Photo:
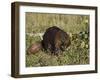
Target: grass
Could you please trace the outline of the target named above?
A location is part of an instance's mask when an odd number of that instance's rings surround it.
[[[37,53],[36,54],[26,55],[26,67],[30,67],[49,66],[71,65],[88,64],[89,64],[89,22],[88,24],[89,20],[89,16],[76,15],[72,15],[56,14],[49,14],[43,13],[45,14],[39,13],[28,13],[27,11],[26,16],[26,33],[36,33],[45,32],[45,31],[47,28],[55,25],[67,32],[68,32],[69,36],[70,34],[71,40],[71,44],[64,52],[57,56],[51,55],[50,54],[45,52],[41,50]],[[34,43],[38,41],[42,41],[41,40],[39,36],[32,36],[26,35],[26,50],[27,52],[27,48]]]

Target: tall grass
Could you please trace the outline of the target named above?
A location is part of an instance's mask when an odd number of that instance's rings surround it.
[[[28,33],[35,32],[33,33],[41,32],[45,32],[46,29],[53,26],[57,26],[64,30],[64,31],[74,33],[78,33],[78,32],[86,30],[88,26],[86,21],[89,21],[89,16],[85,16],[84,14],[84,16],[80,15],[74,15],[60,14],[54,14],[40,13],[28,13],[27,11],[26,16],[26,32],[30,32]]]

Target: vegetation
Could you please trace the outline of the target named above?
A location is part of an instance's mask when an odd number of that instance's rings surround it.
[[[28,67],[35,66],[33,67],[38,66],[49,66],[66,65],[74,65],[85,64],[89,64],[89,16],[81,15],[72,15],[58,14],[54,14],[38,13],[33,13],[27,12],[26,15],[26,33],[34,34],[37,33],[41,33],[45,32],[46,29],[53,26],[57,26],[65,31],[70,35],[71,39],[71,45],[66,49],[67,50],[57,56],[51,55],[50,54],[45,52],[41,50],[38,53],[30,55],[26,55],[26,66]],[[30,36],[26,34],[26,54],[27,52],[27,48],[34,43],[38,41],[41,41],[41,38],[38,36]]]

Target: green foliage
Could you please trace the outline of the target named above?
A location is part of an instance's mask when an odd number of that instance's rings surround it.
[[[89,16],[74,15],[54,14],[49,14],[33,13],[26,13],[26,33],[32,33],[45,32],[45,30],[49,27],[56,25],[56,26],[60,26],[60,28],[67,32],[70,36],[71,40],[71,45],[66,49],[67,50],[63,52],[57,56],[51,55],[49,54],[51,53],[46,53],[46,52],[41,50],[35,54],[27,55],[26,56],[26,67],[30,67],[35,66],[33,67],[44,66],[50,66],[67,65],[74,65],[85,64],[89,64],[89,25],[88,20],[89,22]],[[26,50],[27,52],[27,48],[34,43],[38,41],[42,41],[41,40],[39,36],[32,36],[26,35]]]

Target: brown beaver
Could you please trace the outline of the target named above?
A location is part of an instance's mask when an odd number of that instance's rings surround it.
[[[48,50],[52,53],[56,54],[56,55],[61,51],[63,51],[71,44],[69,35],[64,31],[59,28],[55,26],[48,28],[45,33],[44,33],[42,42],[42,46],[44,49],[44,50],[48,51]]]

